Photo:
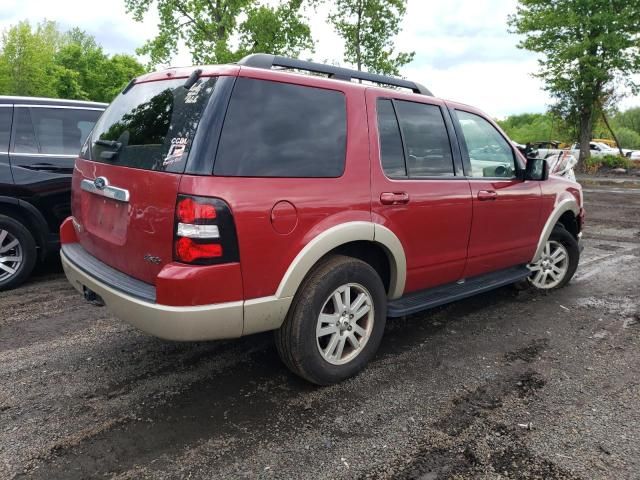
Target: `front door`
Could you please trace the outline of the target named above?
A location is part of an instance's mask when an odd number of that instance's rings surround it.
[[[470,183],[473,202],[473,219],[468,250],[468,258],[464,276],[468,278],[481,274],[509,267],[528,263],[534,255],[540,232],[541,192],[539,182],[520,180],[516,178],[517,155],[512,145],[492,123],[477,113],[457,109],[452,112],[459,135],[465,171]]]
[[[375,90],[367,90],[367,107],[369,114],[371,155],[372,211],[374,221],[387,227],[396,234],[404,247],[407,263],[405,294],[458,280],[463,276],[472,214],[472,205],[469,182],[462,174],[462,163],[449,114],[440,100],[395,92],[384,94]]]

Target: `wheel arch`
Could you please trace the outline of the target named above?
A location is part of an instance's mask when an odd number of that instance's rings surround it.
[[[562,199],[557,202],[554,208],[546,221],[540,236],[535,253],[530,263],[534,263],[538,261],[542,253],[545,244],[550,237],[555,226],[560,223],[562,225],[566,228],[568,224],[571,229],[570,222],[571,217],[574,221],[581,211],[575,199],[572,197]],[[578,233],[576,229],[575,236]],[[577,222],[575,227],[577,230]],[[572,233],[571,230],[567,229]]]
[[[40,212],[31,204],[25,201],[11,197],[0,196],[0,214],[8,216],[22,223],[29,231],[33,236],[39,251],[38,256],[41,260],[47,255],[47,238],[48,226],[46,221]]]
[[[311,240],[298,254],[290,265],[282,279],[276,292],[275,296],[279,298],[293,297],[304,279],[309,273],[324,257],[333,253],[349,253],[353,256],[371,264],[372,252],[378,251],[385,253],[386,265],[372,265],[381,275],[387,289],[388,298],[392,299],[400,297],[404,290],[406,275],[406,259],[401,242],[393,232],[384,226],[370,222],[357,221],[340,224],[326,230]],[[385,275],[384,268],[388,268],[388,274]]]

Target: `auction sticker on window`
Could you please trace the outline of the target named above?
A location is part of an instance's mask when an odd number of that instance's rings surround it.
[[[172,138],[170,147],[166,157],[163,162],[164,167],[165,166],[177,163],[181,161],[186,149],[188,141],[188,138],[181,137],[183,138]]]

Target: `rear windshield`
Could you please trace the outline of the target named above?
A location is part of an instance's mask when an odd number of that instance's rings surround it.
[[[118,96],[105,112],[97,123],[87,144],[83,147],[82,156],[87,159],[99,162],[140,169],[180,173],[184,171],[190,147],[205,106],[216,84],[216,77],[200,78],[189,90],[184,87],[186,78],[136,84],[127,92]]]

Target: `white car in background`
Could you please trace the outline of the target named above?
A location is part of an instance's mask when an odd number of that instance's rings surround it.
[[[616,156],[620,154],[619,149],[612,148],[607,145],[603,143],[597,142],[590,142],[590,148],[591,156],[598,157],[606,156],[611,155]],[[579,159],[580,151],[580,146],[577,142],[570,148],[570,153]]]

